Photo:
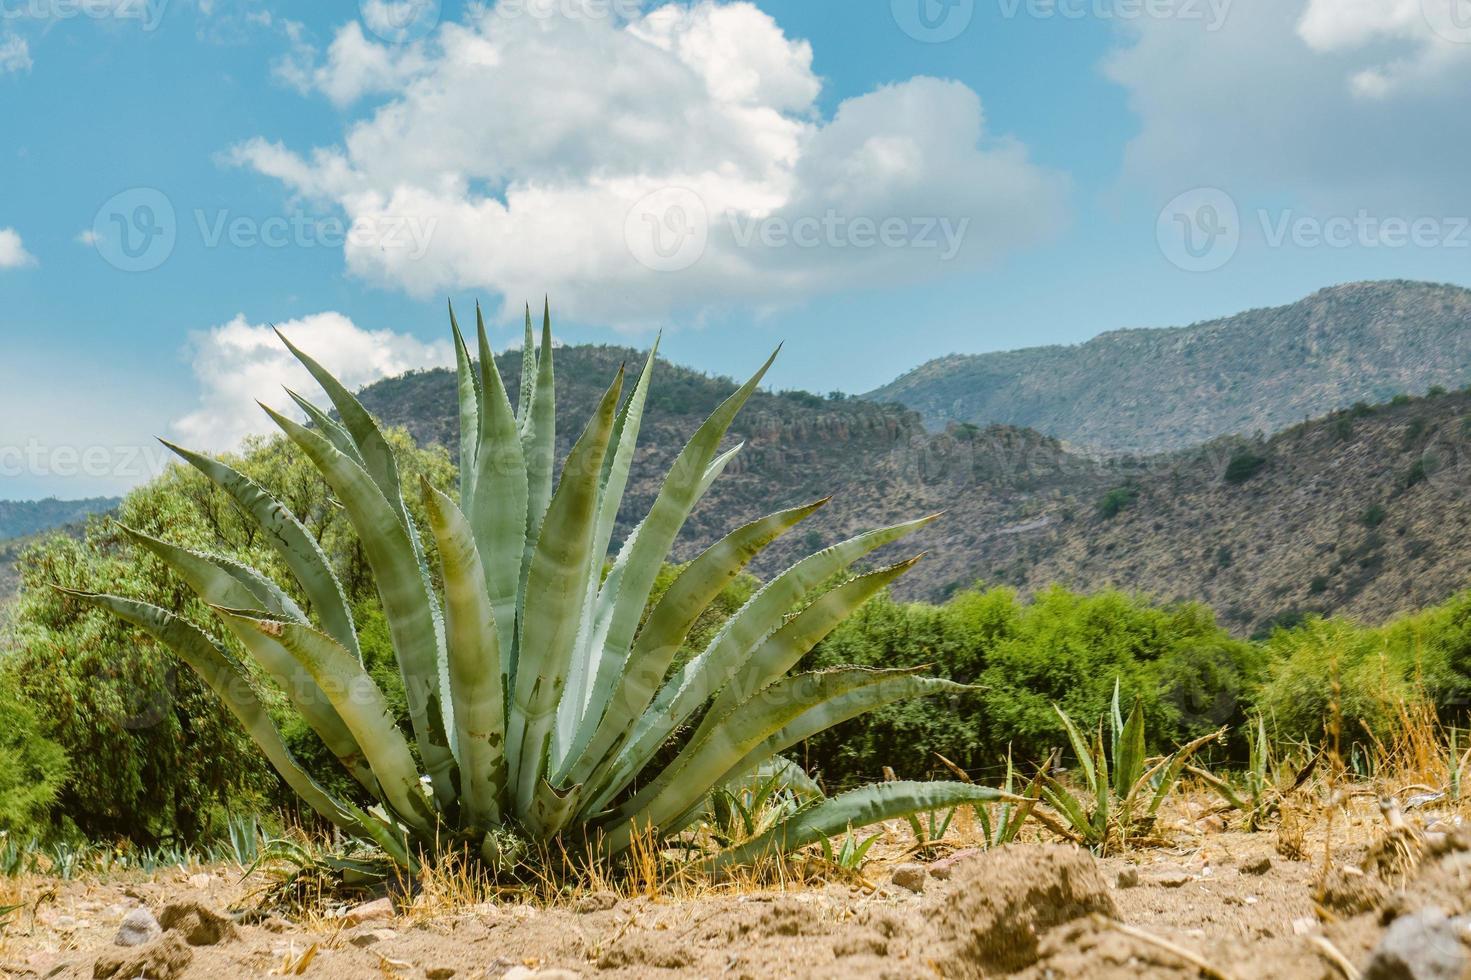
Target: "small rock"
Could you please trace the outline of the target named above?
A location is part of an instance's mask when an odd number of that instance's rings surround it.
[[[1118,873],[1116,881],[1116,887],[1120,889],[1125,889],[1137,887],[1140,882],[1140,876],[1137,868],[1130,866],[1121,869]]]
[[[348,942],[355,947],[364,948],[396,938],[397,934],[391,929],[358,930],[348,937]]]
[[[618,898],[615,894],[608,892],[596,892],[580,897],[573,908],[577,914],[586,914],[610,910],[616,907],[618,903]]]
[[[278,916],[272,915],[267,918],[261,923],[261,927],[268,932],[275,934],[279,934],[284,932],[291,928],[291,924],[286,920]]]
[[[927,871],[923,865],[915,864],[904,864],[895,868],[891,876],[892,883],[915,893],[923,893]]]
[[[190,885],[196,889],[203,890],[208,890],[214,881],[214,877],[207,873],[198,873],[189,877],[188,881]]]
[[[70,931],[75,930],[78,926],[78,920],[72,916],[66,915],[62,915],[54,918],[51,923],[53,929],[60,931]]]
[[[1262,875],[1268,872],[1272,868],[1272,863],[1270,857],[1266,855],[1262,855],[1254,859],[1250,859],[1240,865],[1239,869],[1241,873],[1253,875]]]
[[[158,921],[164,932],[179,932],[190,946],[211,946],[235,939],[239,933],[232,920],[210,909],[192,902],[168,904],[159,912]]]
[[[355,926],[371,921],[390,919],[394,916],[394,909],[391,899],[384,897],[358,906],[347,911],[344,917],[347,926]]]
[[[1154,886],[1171,889],[1180,888],[1194,879],[1187,871],[1179,869],[1165,869],[1152,872],[1148,875],[1147,883]]]
[[[1469,920],[1464,917],[1449,919],[1439,908],[1428,908],[1414,914],[1402,917],[1389,926],[1371,956],[1362,975],[1364,980],[1459,980],[1468,964],[1467,955],[1460,938],[1466,931]]]
[[[979,848],[967,848],[958,851],[929,865],[928,870],[929,876],[939,880],[948,880],[952,875],[957,865],[966,860],[984,852]]]
[[[95,962],[93,972],[94,980],[108,980],[115,977],[121,980],[132,980],[139,977],[146,977],[150,980],[173,980],[183,974],[192,960],[193,953],[181,936],[165,936],[157,941],[130,953],[116,952],[104,954]]]
[[[123,947],[135,947],[144,945],[158,938],[162,933],[162,929],[157,920],[147,908],[139,908],[131,911],[125,916],[114,939],[114,944]]]
[[[1294,935],[1299,936],[1311,936],[1316,935],[1322,930],[1318,919],[1311,916],[1295,918],[1292,923],[1292,927]]]
[[[456,975],[456,971],[454,968],[446,967],[430,967],[425,970],[426,980],[449,980]]]

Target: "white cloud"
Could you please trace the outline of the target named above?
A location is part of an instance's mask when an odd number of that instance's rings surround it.
[[[38,264],[35,257],[26,250],[18,232],[12,228],[0,228],[0,270],[21,268]]]
[[[95,247],[99,239],[98,234],[92,229],[85,229],[78,233],[74,240],[78,244],[89,247]]]
[[[174,435],[189,447],[216,451],[234,448],[247,435],[277,431],[255,402],[262,401],[287,414],[303,417],[282,391],[283,385],[325,406],[326,400],[308,373],[285,348],[269,325],[250,325],[243,315],[192,337],[192,367],[201,391],[199,407],[172,424]],[[383,378],[395,376],[412,369],[453,364],[453,354],[448,343],[423,343],[410,336],[386,330],[371,331],[359,327],[341,313],[326,312],[279,324],[280,331],[353,390]]]
[[[16,35],[0,36],[0,75],[28,71],[34,66],[30,53],[29,45],[26,39]]]
[[[348,130],[342,144],[302,153],[260,138],[234,147],[233,160],[282,181],[296,194],[344,211],[358,229],[375,229],[410,217],[435,228],[427,252],[397,249],[370,233],[345,248],[347,267],[360,277],[422,296],[482,288],[518,301],[550,291],[569,315],[646,322],[680,309],[796,300],[827,290],[930,278],[1025,246],[1053,234],[1065,220],[1066,179],[1030,162],[1023,146],[987,132],[980,98],[961,84],[920,77],[843,102],[830,120],[819,115],[811,45],[785,36],[776,21],[749,2],[704,3],[665,5],[628,21],[590,14],[545,17],[481,7],[414,44],[387,47],[351,24],[339,32],[323,63],[286,68],[287,78],[342,105],[375,93],[394,93]],[[657,272],[640,263],[628,238],[631,208],[663,188],[682,188],[709,215],[707,248],[697,262],[679,272]],[[965,233],[952,262],[941,258],[947,248],[856,246],[847,229],[812,246],[742,244],[754,221],[792,225],[829,219],[905,220],[914,235],[942,220]]]
[[[1114,53],[1106,65],[1107,74],[1126,88],[1141,129],[1126,151],[1127,173],[1154,186],[1162,203],[1188,187],[1218,186],[1238,196],[1269,193],[1351,213],[1358,208],[1427,215],[1470,214],[1463,166],[1471,147],[1466,128],[1454,121],[1464,116],[1463,94],[1471,80],[1471,44],[1456,42],[1433,26],[1435,6],[1461,0],[1386,0],[1235,0],[1220,30],[1208,31],[1180,18],[1140,18],[1133,44]]]

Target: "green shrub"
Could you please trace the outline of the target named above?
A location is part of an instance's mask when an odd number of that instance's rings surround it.
[[[10,691],[0,687],[0,830],[11,839],[22,843],[50,836],[48,813],[67,777],[69,762],[65,750],[42,734],[35,712]]]
[[[1099,517],[1106,520],[1114,517],[1137,502],[1139,495],[1138,487],[1128,486],[1123,486],[1111,490],[1101,498],[1097,510]]]
[[[10,642],[0,660],[0,682],[39,707],[43,733],[61,746],[72,760],[71,777],[59,792],[60,807],[86,836],[152,844],[165,840],[196,841],[209,834],[229,807],[296,805],[234,718],[177,657],[113,617],[65,598],[52,585],[128,594],[203,623],[210,619],[201,604],[154,557],[136,548],[108,521],[94,520],[81,541],[55,536],[30,549],[18,563],[22,591],[13,610]],[[275,493],[312,530],[334,562],[364,630],[363,649],[370,673],[384,683],[398,674],[361,549],[323,482],[277,440],[253,442],[235,464]],[[127,495],[118,518],[130,526],[186,546],[236,557],[286,582],[293,581],[250,522],[193,470],[174,466],[155,481]],[[444,450],[416,450],[406,433],[392,433],[408,481],[423,473],[445,486],[451,469]],[[296,712],[281,710],[277,719],[294,753],[310,759],[330,758],[317,736],[296,720]],[[388,700],[402,708],[402,691],[389,685]],[[266,703],[284,707],[281,697],[271,688]]]
[[[1243,483],[1257,474],[1267,463],[1266,457],[1247,451],[1234,454],[1227,464],[1224,476],[1228,483],[1237,484]]]
[[[1393,396],[1390,400],[1390,405],[1395,406],[1403,406],[1411,404],[1413,400],[1409,394],[1401,393]]]
[[[1365,526],[1372,529],[1380,526],[1387,519],[1387,511],[1385,507],[1379,504],[1375,504],[1367,508],[1360,518],[1360,522]]]

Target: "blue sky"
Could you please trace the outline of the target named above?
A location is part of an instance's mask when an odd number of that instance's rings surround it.
[[[0,499],[118,492],[156,470],[155,433],[220,450],[263,428],[251,401],[304,381],[271,343],[265,325],[279,322],[353,384],[446,359],[444,301],[487,304],[501,346],[514,342],[519,304],[551,293],[560,341],[645,344],[662,327],[668,357],[714,373],[741,375],[784,340],[775,386],[864,392],[935,355],[1081,341],[1110,328],[1180,324],[1287,301],[1340,281],[1396,277],[1468,283],[1467,115],[1460,97],[1471,78],[1471,0],[774,0],[664,5],[623,0],[510,0],[487,6],[418,0],[315,4],[244,0],[0,0]]]

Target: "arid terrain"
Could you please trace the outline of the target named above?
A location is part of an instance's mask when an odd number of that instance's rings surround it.
[[[652,894],[582,889],[558,899],[452,895],[428,886],[413,899],[346,905],[325,897],[314,909],[288,917],[261,906],[266,877],[223,866],[181,867],[159,875],[79,880],[23,879],[6,885],[5,905],[18,905],[0,945],[0,975],[7,977],[253,977],[257,976],[481,978],[804,977],[1223,977],[1442,977],[1431,961],[1465,964],[1466,921],[1453,918],[1471,912],[1471,837],[1459,830],[1459,816],[1429,807],[1409,812],[1404,830],[1392,831],[1372,793],[1339,793],[1348,802],[1333,812],[1305,805],[1262,832],[1220,831],[1220,818],[1188,803],[1162,819],[1169,845],[1099,859],[1073,845],[1030,841],[983,852],[966,846],[976,832],[963,812],[947,844],[915,856],[908,824],[891,822],[861,873],[812,873],[782,885],[678,886]],[[147,941],[137,946],[117,945],[120,930]],[[157,920],[165,929],[161,936],[137,926]],[[1417,961],[1396,966],[1395,949]]]

